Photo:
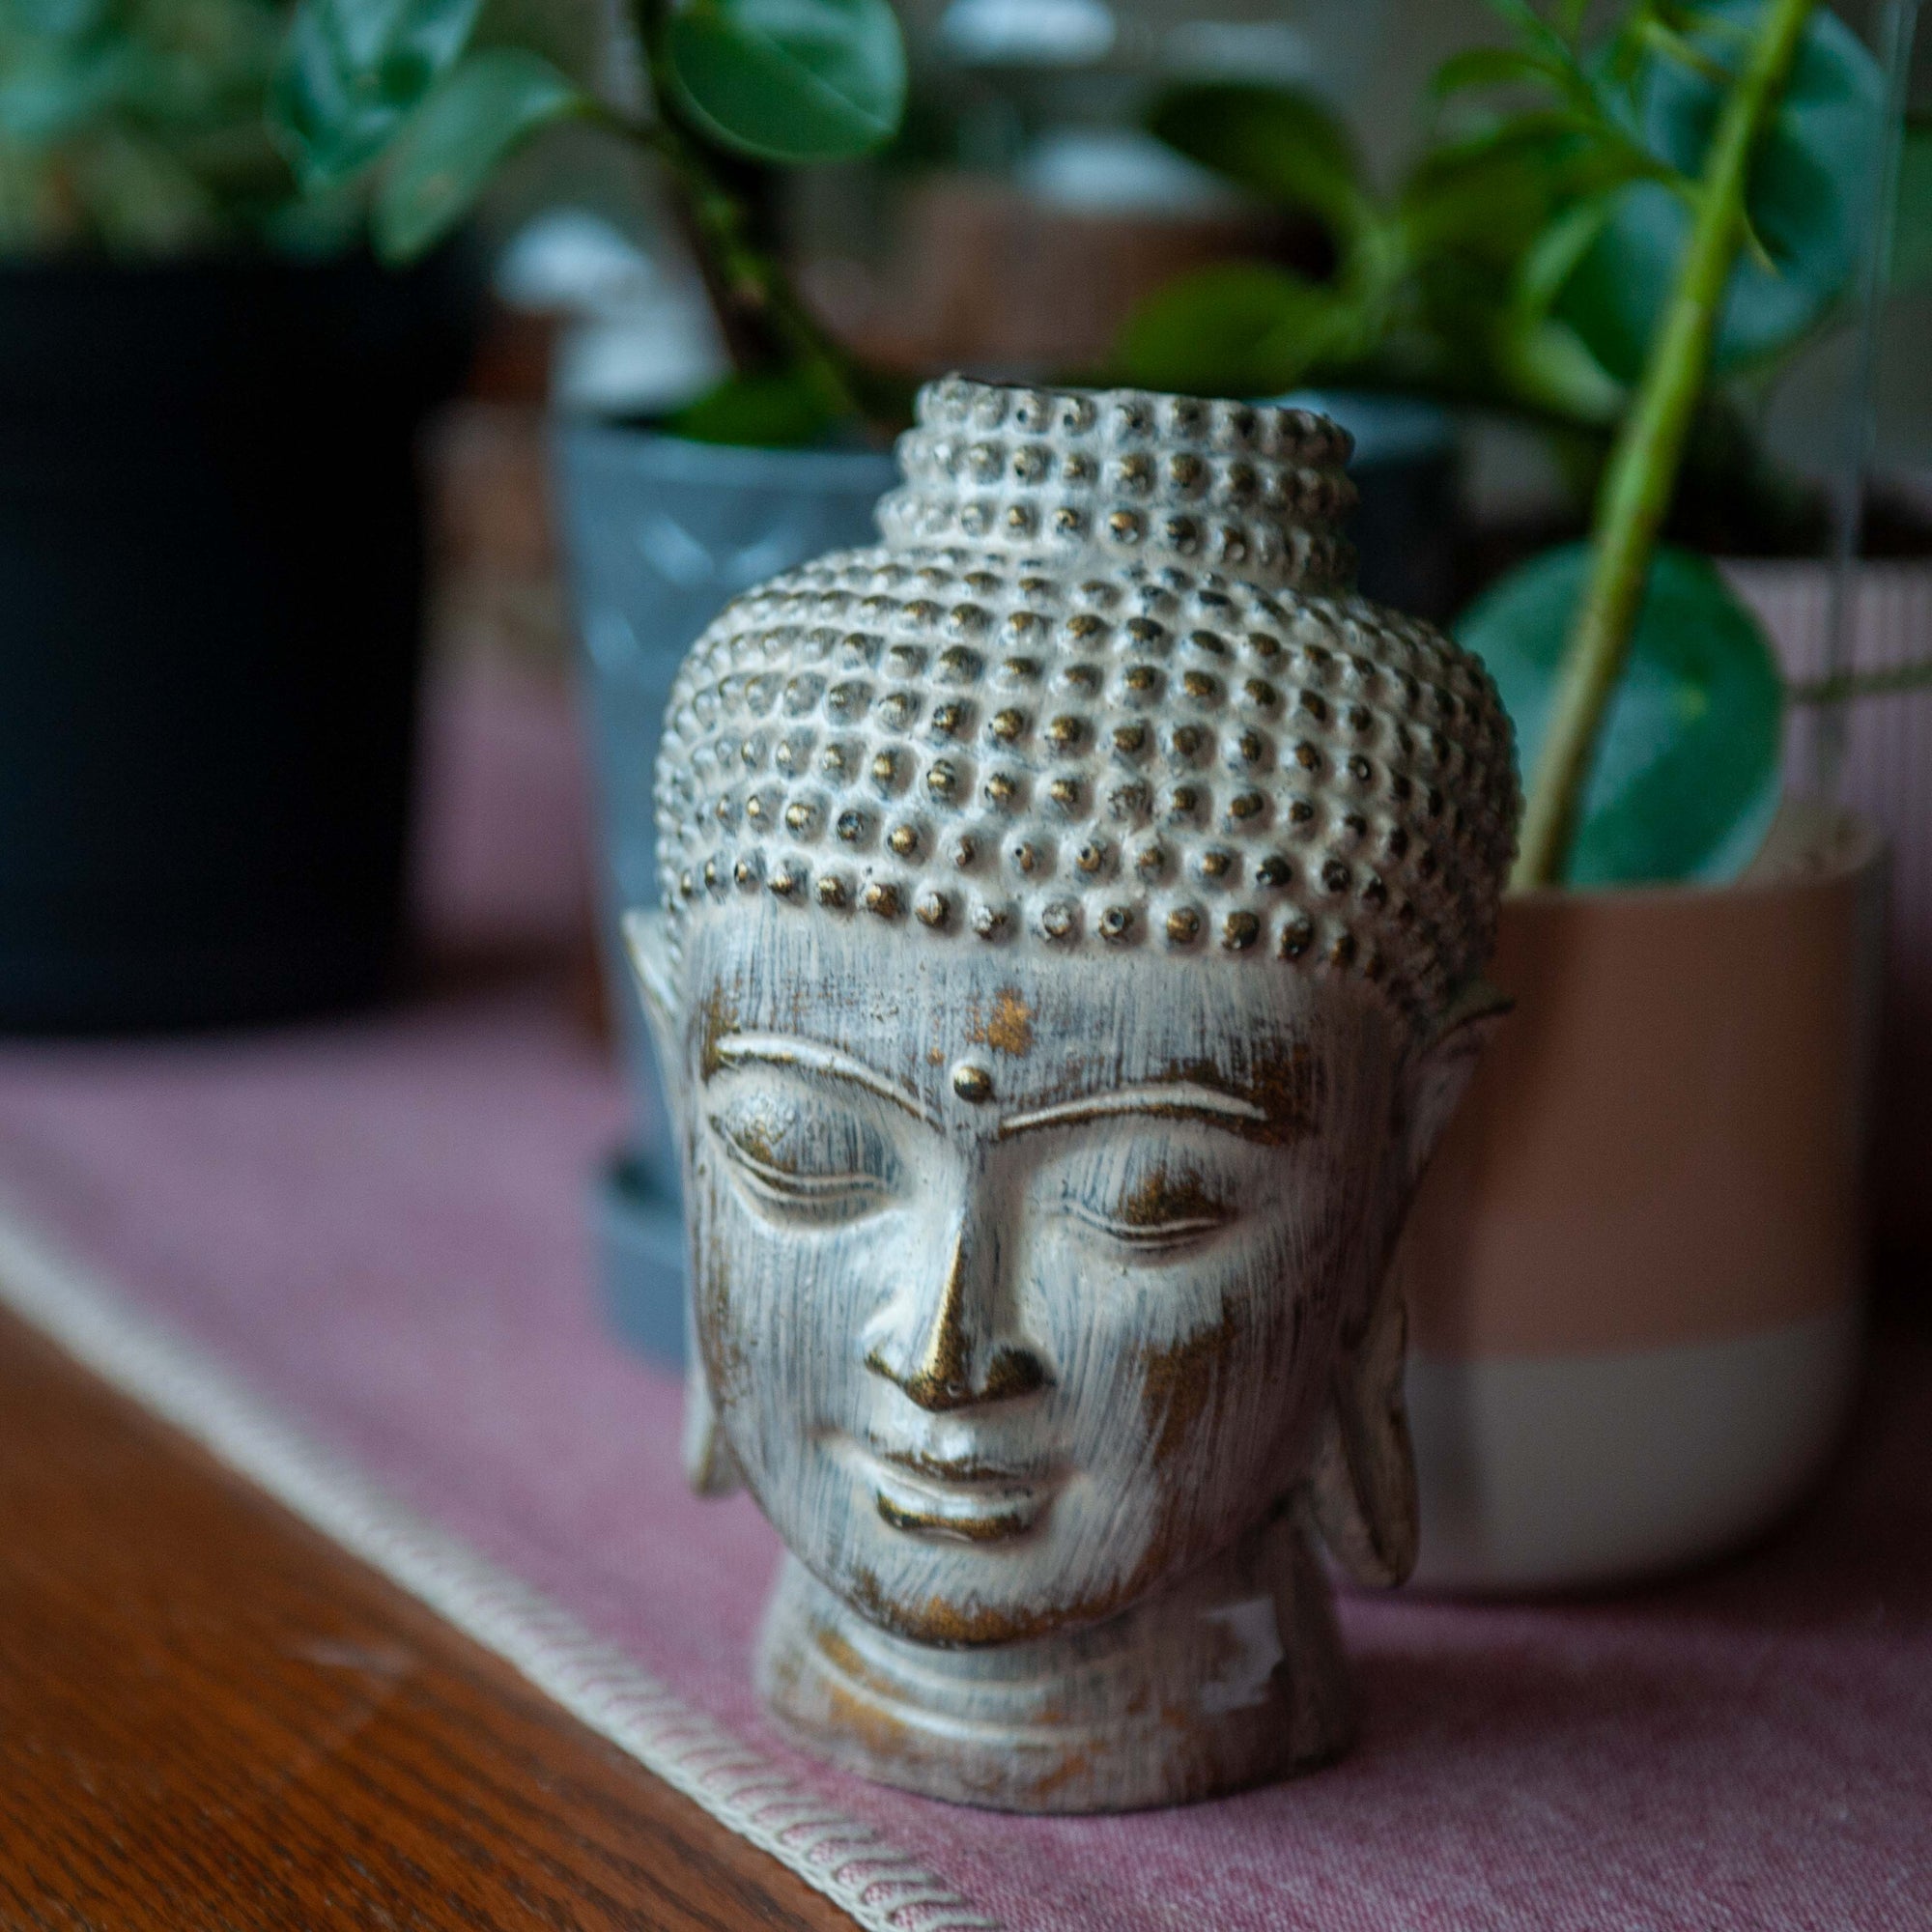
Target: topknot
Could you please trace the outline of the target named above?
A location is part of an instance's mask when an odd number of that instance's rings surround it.
[[[900,458],[910,481],[880,506],[886,545],[827,556],[736,598],[696,643],[674,682],[658,768],[659,867],[673,949],[696,907],[751,894],[839,918],[904,925],[957,944],[1236,955],[1359,978],[1415,1023],[1443,1009],[1490,952],[1519,807],[1510,724],[1479,662],[1428,626],[1374,606],[1315,570],[1315,583],[1290,583],[1295,555],[1313,572],[1320,530],[1288,526],[1270,570],[1252,549],[1236,570],[1142,554],[1124,561],[1091,535],[1063,554],[1019,538],[933,544],[916,536],[950,499],[954,526],[981,493],[965,463],[949,500],[931,446],[960,414],[1026,429],[1069,419],[1087,436],[1131,405],[1157,474],[1174,476],[1172,432],[1205,447],[1236,432],[1269,461],[1318,471],[1347,454],[1343,432],[1311,414],[1143,395],[992,389],[952,380],[927,387]]]
[[[1102,558],[1220,567],[1254,583],[1317,591],[1344,588],[1352,582],[1355,558],[1340,526],[1357,498],[1344,469],[1352,441],[1335,423],[1308,410],[1118,390],[1099,392],[1006,387],[951,377],[921,389],[914,428],[899,439],[896,455],[905,483],[882,499],[877,518],[889,546],[956,545],[1053,561],[1096,552]]]

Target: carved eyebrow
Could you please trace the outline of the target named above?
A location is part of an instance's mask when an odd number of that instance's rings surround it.
[[[758,1062],[815,1076],[848,1082],[894,1103],[924,1123],[935,1127],[940,1123],[916,1094],[862,1061],[819,1041],[788,1035],[752,1033],[724,1035],[711,1048],[714,1060],[726,1065]]]
[[[1200,1083],[1181,1081],[1156,1083],[1084,1095],[1077,1099],[1007,1117],[997,1130],[1002,1140],[1046,1127],[1076,1124],[1126,1114],[1196,1119],[1253,1137],[1255,1129],[1267,1130],[1273,1125],[1264,1110],[1250,1100]]]

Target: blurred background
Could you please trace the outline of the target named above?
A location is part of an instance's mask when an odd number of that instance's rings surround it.
[[[1584,529],[1610,430],[1636,367],[1619,364],[1617,293],[1573,248],[1551,329],[1512,343],[1497,293],[1538,273],[1560,226],[1505,238],[1515,179],[1479,180],[1463,230],[1498,230],[1493,264],[1463,234],[1372,328],[1344,300],[1470,122],[1454,72],[1510,40],[1510,12],[1464,0],[902,0],[904,112],[864,158],[781,167],[728,152],[716,176],[739,224],[868,385],[867,409],[837,423],[788,391],[716,399],[742,353],[676,172],[582,102],[649,115],[635,19],[591,0],[494,0],[482,13],[405,7],[386,88],[455,35],[516,53],[484,78],[506,132],[479,146],[405,130],[416,202],[369,183],[402,108],[347,136],[326,36],[382,11],[311,4],[298,32],[272,0],[4,0],[0,41],[0,1026],[81,1032],[275,1020],[386,997],[468,953],[511,958],[571,936],[576,1009],[633,1064],[643,1190],[671,1188],[647,1058],[611,942],[611,908],[653,895],[649,788],[657,713],[676,657],[726,594],[818,548],[862,538],[912,383],[940,372],[1315,396],[1355,432],[1364,590],[1447,624],[1513,563]],[[1883,144],[1851,138],[1822,256],[1772,291],[1786,306],[1699,420],[1671,532],[1719,560],[1794,683],[1911,663],[1932,651],[1932,175],[1921,119],[1932,103],[1932,51],[1898,0],[1842,7]],[[1932,698],[1910,691],[1790,722],[1786,788],[1839,793],[1882,819],[1896,850],[1880,1156],[1885,1241],[1931,1246]],[[559,112],[529,82],[536,58],[581,92]],[[1222,110],[1262,97],[1292,103],[1258,132]],[[1812,146],[1835,140],[1825,98]]]

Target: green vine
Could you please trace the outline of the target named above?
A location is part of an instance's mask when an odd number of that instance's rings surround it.
[[[1692,224],[1672,295],[1634,398],[1614,440],[1599,497],[1586,586],[1559,673],[1548,732],[1529,787],[1513,887],[1523,889],[1552,884],[1562,876],[1605,713],[1625,665],[1662,524],[1673,493],[1688,431],[1704,385],[1730,269],[1746,237],[1745,195],[1753,149],[1774,108],[1815,0],[1770,0],[1742,72],[1724,102],[1696,191]]]
[[[889,142],[902,116],[906,83],[904,46],[888,0],[635,0],[635,23],[649,82],[648,105],[614,105],[607,89],[543,45],[530,21],[498,23],[482,0],[298,0],[271,88],[271,126],[310,196],[366,195],[375,248],[391,262],[411,261],[450,234],[508,157],[550,127],[585,122],[650,155],[664,166],[733,369],[730,379],[672,419],[682,433],[749,443],[795,442],[854,425],[881,435],[898,426],[903,405],[892,385],[867,373],[810,312],[758,233],[746,170],[850,160]]]

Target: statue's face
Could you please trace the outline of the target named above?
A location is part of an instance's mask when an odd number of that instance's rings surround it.
[[[687,938],[682,1016],[698,1338],[724,1432],[751,1489],[788,1545],[826,1583],[875,1621],[927,1642],[1004,1641],[1103,1617],[1194,1566],[1260,1520],[1304,1471],[1325,1398],[1339,1321],[1361,1305],[1386,1236],[1399,1094],[1396,1028],[1359,986],[1252,962],[1007,952],[769,907],[703,913]]]

